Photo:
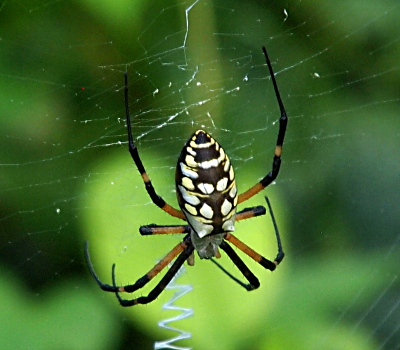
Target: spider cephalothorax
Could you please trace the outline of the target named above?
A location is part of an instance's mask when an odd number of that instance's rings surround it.
[[[138,150],[133,140],[128,98],[128,76],[125,72],[125,103],[129,152],[141,175],[150,198],[160,208],[172,216],[186,221],[188,225],[158,225],[154,224],[141,226],[139,230],[142,235],[150,235],[180,233],[187,233],[182,241],[178,244],[146,274],[131,285],[117,286],[115,279],[115,263],[112,267],[113,286],[101,282],[94,270],[90,260],[87,242],[85,246],[85,255],[91,273],[102,290],[115,293],[121,306],[127,306],[150,303],[161,293],[185,261],[193,265],[193,252],[196,250],[200,258],[210,259],[235,281],[248,290],[256,289],[260,285],[258,279],[248,268],[228,243],[231,243],[265,268],[273,271],[282,260],[284,255],[278,230],[269,200],[266,198],[275,230],[278,248],[278,254],[273,261],[266,259],[237,238],[232,233],[235,229],[235,222],[265,214],[267,210],[262,206],[252,207],[236,212],[237,205],[249,199],[269,185],[277,176],[280,169],[282,148],[288,119],[280,96],[270,60],[264,47],[263,51],[273,84],[281,115],[279,119],[279,130],[271,170],[264,178],[242,194],[238,195],[233,167],[224,150],[215,139],[203,130],[197,130],[188,140],[184,146],[178,159],[175,182],[178,201],[181,210],[176,209],[167,203],[156,192],[139,156]],[[119,292],[131,293],[141,288],[175,259],[175,261],[161,280],[148,295],[131,300],[122,299]],[[227,254],[249,282],[245,284],[232,275],[212,258],[220,258],[219,247]]]

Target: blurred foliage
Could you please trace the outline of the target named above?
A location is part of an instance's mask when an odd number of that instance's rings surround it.
[[[184,344],[199,349],[274,349],[396,349],[400,343],[399,322],[400,317],[398,271],[399,242],[398,175],[400,170],[399,141],[399,75],[400,47],[398,37],[399,4],[388,1],[319,2],[255,1],[199,1],[190,11],[186,11],[194,2],[149,1],[4,2],[0,7],[0,72],[2,79],[0,109],[0,158],[2,188],[0,204],[1,290],[5,312],[0,325],[3,348],[58,349],[152,348],[154,340],[170,337],[155,326],[157,321],[166,317],[160,307],[172,294],[166,291],[153,305],[122,309],[113,296],[102,292],[91,278],[83,260],[83,242],[88,238],[96,271],[105,282],[111,283],[111,264],[116,262],[118,283],[131,283],[145,274],[181,237],[139,237],[138,226],[150,223],[177,223],[151,204],[127,151],[124,124],[123,71],[129,70],[131,110],[141,155],[157,189],[169,203],[176,205],[173,182],[175,161],[185,140],[195,128],[204,127],[221,142],[235,165],[240,191],[252,185],[268,171],[277,131],[278,110],[260,47],[267,45],[290,119],[278,184],[265,191],[271,198],[283,237],[287,258],[273,275],[245,260],[263,283],[260,289],[251,293],[243,291],[207,261],[199,261],[177,282],[193,284],[195,290],[178,302],[194,308],[195,316],[179,324],[194,336]],[[253,219],[238,225],[238,237],[270,258],[276,253],[269,217]],[[248,205],[264,204],[261,194]],[[224,266],[234,269],[224,256]],[[190,27],[186,32],[186,14]]]

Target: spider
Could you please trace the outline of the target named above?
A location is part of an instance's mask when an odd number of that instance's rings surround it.
[[[265,47],[262,47],[280,109],[279,130],[271,170],[263,179],[242,194],[238,195],[233,168],[224,150],[215,139],[203,130],[198,130],[192,134],[184,146],[178,159],[176,171],[176,191],[180,210],[176,209],[164,201],[156,192],[145,169],[133,140],[128,99],[128,76],[125,71],[125,105],[129,152],[140,173],[147,191],[154,204],[172,216],[186,221],[186,225],[159,225],[153,224],[141,226],[139,230],[141,235],[152,235],[181,233],[186,234],[182,241],[178,244],[146,274],[132,284],[117,287],[115,277],[115,264],[112,265],[112,285],[101,282],[94,269],[90,259],[87,241],[85,245],[85,257],[91,273],[102,290],[115,293],[120,305],[125,307],[140,304],[146,304],[157,298],[178,271],[186,260],[190,266],[194,264],[194,251],[196,250],[201,259],[210,259],[224,272],[248,291],[258,288],[260,284],[257,278],[249,269],[233,249],[229,243],[235,246],[266,269],[273,271],[284,258],[284,254],[279,233],[269,200],[265,197],[274,227],[278,250],[276,258],[272,261],[259,254],[237,238],[232,233],[235,229],[235,222],[266,214],[266,209],[261,205],[236,212],[237,205],[251,198],[272,183],[276,178],[280,170],[282,149],[288,120],[278,89],[272,66]],[[142,288],[175,259],[173,263],[161,280],[148,295],[129,300],[124,299],[120,296],[121,292],[132,293]],[[242,273],[249,283],[247,284],[234,277],[212,258],[220,258],[219,247],[225,252]]]

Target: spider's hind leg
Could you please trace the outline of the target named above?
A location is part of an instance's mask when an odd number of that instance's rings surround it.
[[[230,242],[246,254],[265,268],[273,272],[283,259],[284,255],[279,232],[273,211],[268,197],[265,197],[267,203],[274,228],[278,247],[278,252],[274,261],[270,261],[259,254],[229,232],[225,233],[225,241],[220,244],[220,248],[224,250],[238,268],[249,282],[249,284],[245,284],[235,277],[216,261],[212,259],[213,263],[215,264],[232,279],[247,290],[249,291],[258,288],[260,284],[258,280],[241,259],[226,241]],[[264,207],[260,206],[261,207],[247,208],[238,213],[239,217],[237,221],[243,219],[265,214],[266,210]]]
[[[223,241],[220,245],[220,248],[225,251],[225,252],[242,273],[249,282],[249,284],[245,284],[235,277],[224,268],[216,261],[212,259],[213,262],[225,273],[232,279],[247,290],[250,291],[256,289],[260,286],[259,280],[257,278],[250,270],[227,242]]]
[[[147,274],[140,279],[133,285],[120,288],[115,292],[117,298],[121,306],[127,307],[139,304],[145,304],[149,303],[157,298],[176,274],[180,268],[192,253],[194,249],[193,245],[189,242],[182,242],[176,247],[165,257]],[[178,251],[179,255],[162,279],[147,296],[143,296],[135,299],[130,300],[122,299],[119,292],[132,292],[137,289],[136,285],[140,280],[145,279],[145,283],[141,286],[139,288],[143,287],[147,282],[161,271],[157,267],[161,262],[163,268],[170,263],[176,254],[171,258],[169,256],[179,245],[181,249]],[[113,267],[112,278],[114,287],[116,287],[115,274],[114,268]],[[153,272],[153,277],[148,275]]]

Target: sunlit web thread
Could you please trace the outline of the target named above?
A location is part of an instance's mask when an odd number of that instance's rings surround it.
[[[173,331],[178,333],[178,335],[170,339],[162,341],[156,341],[154,344],[154,349],[165,349],[186,350],[190,350],[191,348],[177,346],[172,344],[180,340],[187,339],[191,338],[191,333],[176,328],[169,325],[169,323],[185,319],[193,315],[193,308],[185,308],[178,306],[174,305],[174,302],[189,292],[193,289],[191,285],[180,285],[175,283],[176,278],[178,278],[182,273],[186,271],[183,265],[178,272],[165,289],[175,289],[177,290],[169,301],[166,302],[163,306],[163,310],[181,311],[181,313],[174,317],[159,321],[158,324],[160,328],[162,328]]]

